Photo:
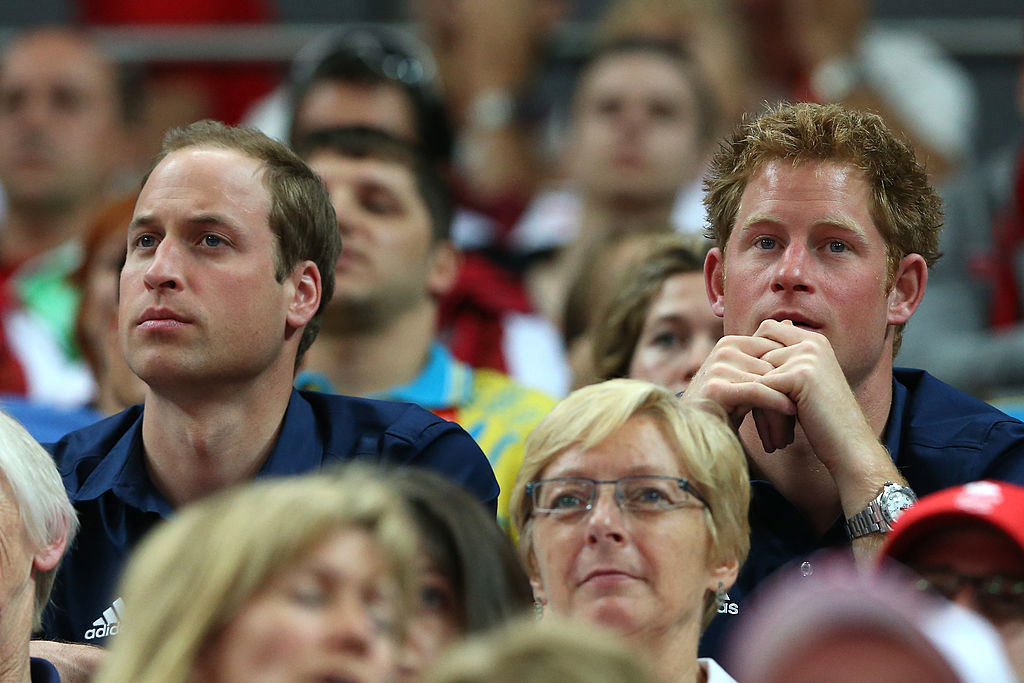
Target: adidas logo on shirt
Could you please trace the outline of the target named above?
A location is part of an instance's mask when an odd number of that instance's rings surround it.
[[[103,611],[102,616],[94,621],[91,628],[86,631],[84,635],[84,640],[91,640],[116,635],[119,630],[120,615],[123,610],[124,605],[123,600],[119,597],[114,601],[110,607]]]
[[[720,614],[725,614],[736,615],[739,611],[739,605],[731,600],[727,592],[723,601],[718,607],[716,611]]]

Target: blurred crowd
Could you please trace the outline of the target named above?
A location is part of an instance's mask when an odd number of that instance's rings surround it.
[[[0,46],[0,681],[819,681],[1014,681],[1024,676],[1024,351],[1024,149],[1019,131],[1007,131],[1005,148],[979,157],[975,137],[985,123],[972,75],[924,33],[879,23],[868,0],[609,0],[579,23],[572,0],[409,0],[402,21],[328,24],[286,64],[121,60],[109,27],[276,25],[262,2],[83,3],[81,26],[27,26]],[[567,54],[565,26],[585,28]],[[1016,100],[1024,117],[1024,66]]]

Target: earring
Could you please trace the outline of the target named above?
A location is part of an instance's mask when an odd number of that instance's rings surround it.
[[[725,602],[727,594],[724,588],[724,584],[720,581],[716,590],[715,589],[714,597],[716,608],[716,610],[720,609]]]
[[[539,619],[543,616],[544,610],[544,604],[539,600],[535,599],[533,605],[534,613],[536,618]]]

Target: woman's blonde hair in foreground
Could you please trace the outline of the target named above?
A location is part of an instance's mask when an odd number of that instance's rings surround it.
[[[641,380],[613,379],[576,390],[554,407],[527,438],[523,460],[510,501],[510,515],[519,535],[519,550],[531,574],[536,574],[533,552],[531,499],[524,493],[526,484],[537,479],[556,458],[571,448],[591,449],[601,444],[634,417],[650,419],[659,428],[688,479],[710,504],[703,512],[711,540],[710,559],[714,564],[734,560],[741,566],[751,545],[748,515],[750,496],[749,477],[745,453],[721,408],[710,401],[684,401],[662,387]],[[705,628],[716,612],[713,593],[707,595],[704,623]]]
[[[444,655],[424,679],[424,683],[518,683],[522,681],[533,683],[653,683],[654,679],[639,657],[629,650],[622,638],[586,623],[566,621],[546,615],[542,622],[528,617],[513,621],[503,627],[469,639],[455,646]]]
[[[204,644],[217,634],[272,577],[283,571],[337,531],[348,529],[363,531],[374,539],[398,588],[397,622],[401,632],[417,597],[418,585],[413,528],[400,498],[369,468],[351,466],[324,474],[266,480],[222,492],[187,507],[149,534],[137,549],[129,563],[119,590],[126,607],[108,659],[95,680],[101,683],[187,682]]]

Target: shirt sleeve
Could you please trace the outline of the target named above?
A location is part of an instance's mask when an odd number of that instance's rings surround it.
[[[492,468],[486,456],[474,440],[464,430],[453,423],[445,423],[441,434],[424,446],[417,457],[408,464],[433,470],[456,482],[482,502],[491,513],[496,515],[499,487]]]

